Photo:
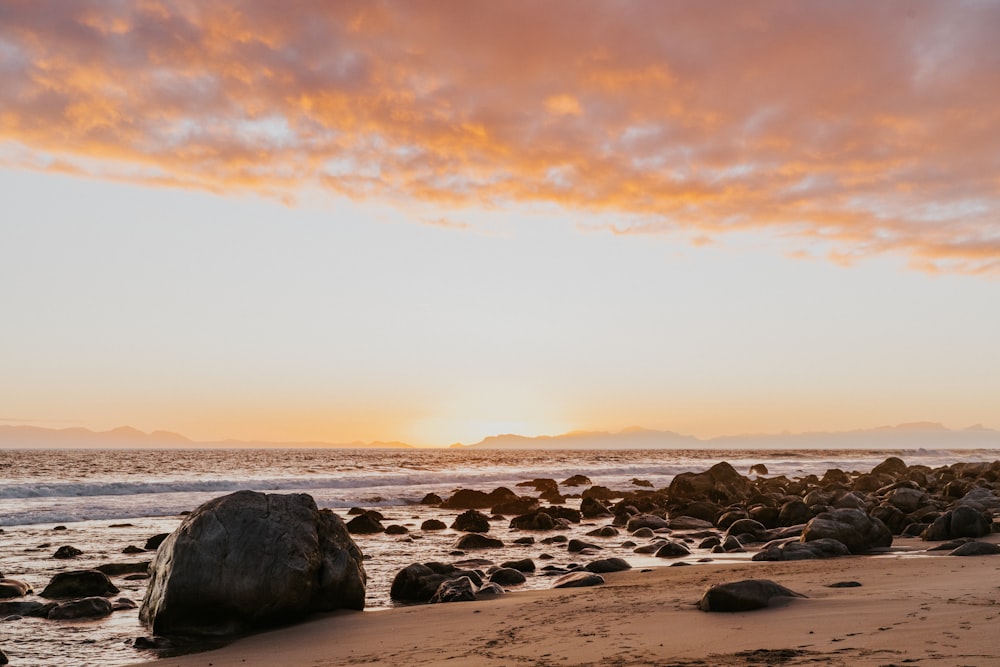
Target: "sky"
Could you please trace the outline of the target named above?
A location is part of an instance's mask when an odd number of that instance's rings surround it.
[[[497,433],[545,434],[642,426],[699,435],[854,429],[916,421],[1000,426],[1000,2],[951,2],[351,2],[0,0],[0,423],[176,431],[198,440],[473,442]]]

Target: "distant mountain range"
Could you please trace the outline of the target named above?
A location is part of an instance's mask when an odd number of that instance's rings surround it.
[[[950,429],[938,423],[920,422],[852,431],[766,434],[752,434],[703,438],[671,432],[632,427],[618,432],[576,431],[554,436],[525,436],[510,434],[491,436],[471,445],[455,444],[452,449],[529,449],[536,450],[581,449],[829,449],[849,448],[870,449],[909,449],[1000,448],[1000,430],[977,425],[963,429]],[[180,434],[164,431],[145,432],[126,426],[107,431],[94,431],[80,427],[56,429],[22,425],[0,425],[0,448],[240,448],[247,447],[410,448],[414,446],[400,442],[363,442],[333,443],[313,441],[283,442],[231,440],[215,441],[194,441]]]

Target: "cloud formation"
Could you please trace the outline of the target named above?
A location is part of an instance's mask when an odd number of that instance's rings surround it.
[[[248,189],[283,198],[315,184],[352,197],[465,206],[550,202],[573,209],[615,214],[617,234],[678,233],[701,239],[733,230],[767,230],[846,262],[872,254],[897,253],[923,269],[1000,274],[1000,48],[1000,4],[979,2],[677,3],[558,0],[379,2],[157,0],[113,1],[7,0],[0,7],[0,164],[215,191]]]

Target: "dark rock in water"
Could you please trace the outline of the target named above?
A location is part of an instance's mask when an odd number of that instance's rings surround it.
[[[820,559],[830,558],[849,555],[850,551],[844,544],[831,538],[822,538],[805,543],[795,540],[788,539],[769,543],[762,548],[759,552],[752,557],[752,561],[786,561]]]
[[[178,645],[176,640],[168,637],[146,637],[137,637],[132,643],[133,648],[141,650],[163,650],[176,648]]]
[[[603,526],[603,527],[587,532],[587,536],[598,537],[616,537],[620,532],[612,526]]]
[[[600,501],[605,501],[620,498],[623,494],[620,492],[612,490],[604,486],[596,485],[584,490],[581,494],[582,498],[593,498]]]
[[[490,531],[490,518],[484,514],[474,509],[470,509],[457,516],[451,525],[451,529],[467,532],[475,532],[484,533]]]
[[[532,480],[518,483],[516,486],[523,487],[531,487],[544,496],[559,495],[558,486],[557,482],[553,479],[545,478],[537,478]]]
[[[501,567],[493,572],[489,577],[489,581],[502,585],[515,585],[525,583],[526,578],[522,572],[516,569]]]
[[[509,527],[515,529],[540,531],[551,530],[556,527],[556,521],[547,511],[539,510],[531,513],[515,517],[510,522]]]
[[[762,463],[752,465],[748,473],[760,475],[765,475],[769,474],[766,465]]]
[[[381,512],[356,506],[349,509],[347,513],[348,516],[354,516],[367,515],[371,518],[380,522],[385,518]]]
[[[122,551],[123,554],[129,554],[144,553],[145,549],[132,545],[127,545]]]
[[[83,552],[79,549],[70,545],[64,545],[66,546],[59,547],[53,555],[53,558],[58,559],[66,559],[73,558],[82,554]]]
[[[98,565],[95,569],[109,576],[117,576],[125,574],[140,573],[146,573],[148,572],[151,561],[139,561],[141,562],[123,563],[113,563]]]
[[[589,477],[581,474],[576,474],[563,481],[562,480],[561,485],[566,487],[589,486],[593,484]]]
[[[731,536],[735,536],[746,542],[758,542],[763,541],[769,530],[759,522],[748,518],[738,520],[732,523],[727,530],[724,536],[725,539]]]
[[[453,548],[462,550],[475,549],[500,548],[504,546],[503,541],[478,533],[468,533],[459,538],[454,545]]]
[[[632,478],[630,481],[632,485],[643,488],[653,488],[653,484],[648,480],[636,478]]]
[[[57,525],[52,528],[53,531],[66,531],[67,527],[64,525]]]
[[[633,532],[642,528],[648,528],[654,530],[669,527],[669,522],[665,519],[656,515],[646,514],[641,515],[630,518],[626,525],[627,532]]]
[[[1000,545],[985,542],[975,541],[970,541],[956,548],[947,554],[950,556],[975,556],[996,555],[1000,554]]]
[[[48,619],[53,620],[65,620],[85,618],[102,618],[112,614],[112,604],[103,597],[86,597],[81,599],[66,602],[55,605],[49,612]]]
[[[146,542],[144,546],[145,550],[156,550],[169,535],[169,533],[163,533],[152,536]]]
[[[669,528],[672,530],[706,530],[715,528],[712,522],[688,516],[679,516],[669,519]]]
[[[753,610],[768,607],[773,598],[803,598],[807,597],[769,580],[755,580],[751,579],[724,584],[714,585],[709,588],[698,603],[700,609],[707,612],[733,612]]]
[[[721,546],[722,542],[719,536],[711,536],[704,539],[698,544],[698,548],[705,549],[711,549],[718,546]]]
[[[674,542],[667,542],[658,548],[654,555],[659,558],[678,558],[692,555],[689,549],[685,544],[679,542]]]
[[[633,537],[642,538],[649,538],[653,537],[656,533],[651,528],[645,527],[637,530],[632,533]]]
[[[885,524],[876,518],[870,517],[861,510],[853,509],[839,509],[819,514],[808,522],[801,536],[802,543],[825,538],[830,538],[841,542],[854,554],[861,554],[876,548],[892,546],[892,536]]]
[[[514,540],[512,544],[523,545],[531,545],[535,543],[535,538],[531,536],[526,536],[524,537],[520,537]]]
[[[753,484],[748,478],[741,476],[728,462],[721,462],[712,466],[709,470],[699,473],[682,473],[674,477],[669,486],[669,496],[673,499],[683,498],[721,503],[725,505],[745,501],[754,490]]]
[[[14,602],[0,602],[0,620],[9,616],[35,617],[46,618],[49,612],[57,603],[52,602],[44,603],[36,601],[16,601]]]
[[[439,505],[444,501],[439,495],[432,493],[428,493],[421,499],[420,504],[423,505]]]
[[[898,477],[903,475],[907,472],[907,467],[904,461],[897,457],[893,456],[887,459],[873,468],[872,475],[888,475],[894,477]]]
[[[909,513],[916,511],[922,505],[926,503],[927,494],[922,490],[902,487],[894,489],[888,493],[885,499],[888,503],[902,512]]]
[[[577,553],[587,549],[601,550],[600,546],[582,541],[577,539],[571,539],[568,543],[567,548],[569,553]]]
[[[707,522],[710,526],[714,526],[717,517],[723,513],[721,507],[717,504],[713,502],[701,501],[695,501],[671,510],[670,516],[672,521],[686,517],[697,519]]]
[[[6,654],[1,650],[0,651],[0,665],[5,665],[9,664],[9,660]]]
[[[385,533],[388,535],[406,535],[409,531],[406,527],[401,525],[393,524],[385,528]]]
[[[346,529],[352,534],[376,534],[384,532],[385,528],[378,517],[373,512],[366,512],[356,516],[346,523]]]
[[[551,506],[543,508],[542,510],[558,522],[560,520],[565,520],[574,523],[579,523],[582,519],[582,515],[579,511],[569,507],[559,506]]]
[[[526,572],[533,572],[536,568],[534,561],[530,559],[519,559],[521,560],[508,561],[501,563],[501,567],[514,569],[523,573]]]
[[[435,593],[439,585],[449,578],[444,574],[436,571],[426,564],[414,563],[400,570],[395,576],[391,585],[390,596],[393,600],[405,602],[427,602]]]
[[[611,516],[612,514],[609,508],[596,498],[587,497],[581,500],[580,511],[583,517],[591,518]]]
[[[551,588],[563,588],[586,587],[604,584],[605,582],[604,578],[598,574],[584,571],[578,571],[559,576],[553,583]]]
[[[120,597],[112,602],[112,611],[120,611],[134,609],[138,608],[138,604],[129,598]]]
[[[26,583],[18,580],[5,578],[0,578],[0,599],[6,599],[22,597],[32,592],[32,587]]]
[[[496,504],[491,507],[491,513],[498,515],[517,515],[529,513],[539,509],[539,503],[537,499],[530,497],[514,497],[505,499]]]
[[[991,532],[991,521],[981,512],[969,506],[960,505],[937,518],[922,534],[923,540],[931,541],[948,540],[961,537],[969,537],[974,538],[986,535]]]
[[[832,588],[849,588],[860,587],[863,585],[856,581],[842,581],[827,585],[827,587]]]
[[[443,522],[439,520],[435,519],[429,519],[424,521],[421,525],[421,530],[426,531],[432,531],[443,530],[447,528],[447,525]]]
[[[489,508],[495,503],[495,498],[484,492],[476,490],[460,489],[446,500],[439,504],[441,508],[448,509],[478,509]]]
[[[584,569],[590,572],[600,574],[604,573],[622,571],[631,569],[631,565],[623,559],[615,557],[594,561],[587,564]]]
[[[53,599],[79,598],[97,596],[109,596],[119,593],[119,589],[114,586],[106,574],[96,570],[81,570],[57,573],[41,593],[41,597]]]
[[[318,509],[312,497],[306,494],[266,494],[249,491],[241,491],[206,502],[189,515],[161,546],[150,568],[151,579],[140,609],[140,619],[159,635],[226,635],[291,622],[312,612],[364,608],[366,578],[362,553],[351,538],[343,521],[334,512]]]
[[[446,580],[441,583],[429,601],[431,603],[442,603],[468,601],[474,601],[477,587],[468,576],[463,576],[455,579]]]

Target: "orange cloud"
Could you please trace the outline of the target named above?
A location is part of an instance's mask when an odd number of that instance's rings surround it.
[[[697,239],[737,230],[768,230],[841,261],[894,252],[919,269],[1000,275],[1000,80],[1000,52],[994,46],[1000,6],[989,3],[787,3],[507,2],[211,2],[164,0],[109,4],[97,1],[20,0],[0,5],[0,165],[57,169],[100,177],[221,192],[248,189],[283,198],[317,185],[354,197],[471,206],[550,202],[574,209],[615,213],[620,233],[684,232]]]

